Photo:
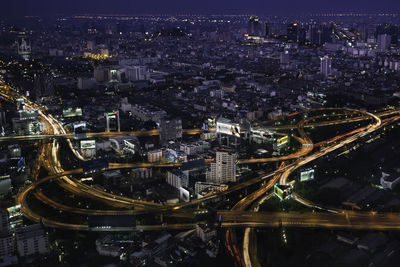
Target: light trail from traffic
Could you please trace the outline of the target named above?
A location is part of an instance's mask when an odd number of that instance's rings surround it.
[[[273,177],[270,181],[272,186],[279,179],[281,184],[289,184],[288,179],[291,173],[298,168],[314,160],[353,142],[377,130],[383,125],[380,116],[386,116],[390,114],[398,114],[399,110],[392,110],[378,115],[363,111],[359,111],[363,116],[327,122],[313,123],[306,124],[312,117],[306,120],[302,120],[296,127],[299,131],[301,137],[294,137],[303,145],[300,150],[288,156],[260,159],[240,159],[238,164],[260,163],[296,159],[296,161],[267,175],[250,180],[231,188],[225,192],[187,203],[158,207],[153,207],[155,212],[174,211],[220,197],[268,178]],[[265,187],[247,196],[237,203],[232,211],[217,213],[225,218],[222,227],[274,227],[278,225],[288,227],[313,227],[330,228],[373,229],[386,230],[399,229],[399,216],[395,217],[385,214],[352,212],[343,213],[330,209],[324,209],[331,212],[325,219],[320,217],[320,213],[304,214],[299,215],[295,213],[276,213],[270,214],[264,213],[256,215],[246,212],[239,214],[237,210],[243,210],[267,191]],[[61,177],[63,181],[70,185],[69,189],[73,191],[88,194],[112,203],[118,202],[126,204],[130,203],[132,199],[124,198],[100,191],[67,177],[57,157],[59,147],[57,142],[53,141],[51,150],[47,166],[51,168],[53,173],[57,174],[53,179]],[[344,123],[348,123],[373,118],[376,123],[333,138],[325,142],[314,145],[304,131],[305,127],[323,126]],[[18,202],[23,203],[23,211],[25,215],[35,221],[41,221],[48,226],[60,228],[86,230],[87,226],[70,224],[48,220],[29,210],[26,200],[26,195],[39,184],[34,182],[34,185],[18,195]],[[50,115],[46,115],[39,109],[39,115],[45,119],[53,128],[54,136],[67,138],[67,134],[61,124]],[[188,227],[188,224],[180,224],[166,227],[161,225],[142,226],[142,229],[181,229],[181,227]],[[49,205],[61,210],[68,209],[73,212],[75,208],[69,207],[53,201]],[[77,213],[92,212],[96,214],[103,212],[107,214],[117,214],[112,211],[80,209]],[[317,205],[297,196],[296,199],[304,204],[325,210]],[[73,147],[71,140],[66,140],[77,158],[84,158]],[[48,199],[42,194],[35,190],[34,195],[41,200]],[[131,168],[135,165],[115,165],[110,168]],[[399,117],[382,120],[385,124],[397,120]],[[312,152],[315,147],[319,148],[324,145],[320,150],[304,158],[304,156]],[[108,133],[96,133],[92,136],[106,137]],[[232,250],[235,254],[240,255],[235,244]],[[157,135],[156,131],[142,134]],[[160,165],[160,167],[169,167],[173,165]],[[249,257],[245,256],[245,262],[249,261]],[[238,262],[244,263],[239,256]],[[354,112],[350,109],[340,109]],[[201,132],[192,132],[196,135]],[[273,218],[278,219],[278,224]],[[378,222],[385,219],[384,223]],[[249,215],[255,217],[249,219]],[[340,110],[333,108],[329,110]],[[245,233],[249,234],[246,228]],[[125,211],[133,213],[135,211]]]

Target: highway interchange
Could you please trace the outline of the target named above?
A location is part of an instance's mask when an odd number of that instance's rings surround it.
[[[67,133],[61,123],[52,116],[47,114],[46,109],[25,99],[26,107],[38,109],[41,120],[46,124],[46,134],[35,136],[20,136],[0,137],[0,141],[16,141],[41,140],[43,145],[38,156],[38,163],[44,166],[51,175],[38,181],[33,175],[34,182],[22,190],[15,201],[22,206],[22,211],[27,218],[33,221],[40,222],[49,227],[78,230],[115,231],[178,229],[189,229],[195,227],[192,223],[178,224],[143,225],[127,229],[89,229],[87,225],[66,223],[49,219],[41,216],[31,209],[27,200],[28,194],[32,193],[36,198],[54,209],[81,214],[134,214],[157,213],[170,213],[178,217],[193,217],[194,211],[181,210],[221,198],[232,193],[263,182],[261,188],[244,197],[229,211],[217,211],[217,217],[221,219],[220,226],[228,229],[226,233],[226,245],[239,264],[247,266],[258,266],[251,260],[248,243],[252,244],[251,237],[251,229],[258,227],[287,227],[336,228],[351,229],[400,230],[400,215],[391,213],[380,213],[345,211],[313,203],[294,193],[294,199],[306,206],[318,209],[322,212],[308,212],[304,213],[286,212],[254,212],[246,210],[250,205],[260,203],[276,182],[283,185],[292,184],[296,181],[288,181],[293,172],[306,164],[365,137],[380,129],[384,126],[397,121],[400,113],[400,109],[391,109],[375,114],[364,111],[345,109],[333,109],[349,113],[356,113],[360,116],[317,123],[311,121],[316,118],[310,117],[295,125],[285,125],[274,128],[281,130],[296,128],[300,136],[294,138],[302,145],[298,151],[286,156],[258,159],[239,159],[238,164],[245,164],[275,162],[281,162],[280,167],[276,170],[233,186],[226,191],[189,202],[170,205],[164,205],[132,199],[102,191],[87,185],[72,177],[72,175],[82,173],[82,169],[64,171],[58,158],[59,150],[57,138],[66,138],[71,150],[77,158],[82,159],[81,155],[74,149],[72,144],[73,134]],[[48,198],[40,189],[40,185],[49,181],[55,181],[66,190],[78,195],[98,200],[124,210],[97,210],[71,207]],[[316,146],[306,134],[303,128],[351,123],[367,119],[375,122],[343,135],[332,138],[321,143]],[[178,167],[180,163],[170,164],[158,164],[146,163],[124,164],[111,163],[109,169],[129,169],[141,167]],[[143,132],[99,133],[90,133],[87,137],[110,137],[130,135],[141,136],[158,135],[157,130]],[[243,248],[243,256],[236,244],[235,231],[229,230],[238,227],[246,227]],[[1,95],[10,101],[14,101],[21,96],[3,84]],[[185,134],[198,134],[202,132],[198,129],[183,130]],[[381,117],[389,117],[382,121]]]

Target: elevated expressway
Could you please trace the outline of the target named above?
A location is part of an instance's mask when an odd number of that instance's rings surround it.
[[[227,191],[219,194],[202,199],[197,200],[187,203],[182,203],[175,205],[167,205],[160,207],[155,207],[154,203],[150,203],[153,205],[154,209],[148,207],[148,211],[151,212],[151,210],[157,210],[161,212],[178,210],[182,208],[200,204],[200,203],[217,198],[230,193],[244,188],[250,185],[258,182],[263,179],[271,177],[284,171],[286,169],[281,169],[268,175],[263,177],[258,177],[257,179],[253,179],[238,185],[231,188]],[[272,161],[281,161],[287,159],[296,158],[304,155],[308,153],[312,150],[312,146],[306,145],[301,147],[309,148],[299,155],[297,151],[294,156],[279,157],[270,160]],[[67,172],[63,172],[46,178],[39,182],[45,182],[46,180],[64,176],[70,174],[78,173],[82,170],[78,169],[79,170],[75,170]],[[118,168],[131,168],[137,166],[137,165],[128,164],[120,165],[117,164],[109,167],[117,169]],[[106,199],[113,202],[121,202],[121,200],[110,194]],[[38,184],[34,184],[28,188],[26,188],[26,192],[31,190]],[[28,206],[24,202],[24,197],[19,200],[25,207]],[[92,213],[97,213],[101,214],[101,211],[88,211]],[[89,186],[90,193],[87,194],[93,194],[93,189]],[[70,209],[63,206],[57,206],[61,209]],[[102,192],[99,198],[104,198],[104,192]],[[103,214],[111,214],[113,211],[107,211]],[[56,206],[58,204],[54,203],[49,203],[53,206]],[[118,210],[113,214],[120,214]],[[134,201],[129,199],[127,203]],[[149,203],[141,203],[140,204],[146,205]],[[303,140],[306,140],[305,136],[303,136]],[[285,168],[288,168],[292,165],[289,165]],[[79,213],[84,211],[80,210]],[[42,200],[43,198],[42,194],[41,196]],[[135,211],[129,212],[134,213]],[[25,194],[21,194],[22,196]],[[32,216],[32,218],[36,216]],[[263,159],[260,160],[264,161]]]
[[[86,138],[109,138],[125,136],[136,136],[140,137],[145,136],[155,136],[159,135],[159,129],[153,129],[155,130],[135,131],[109,132],[87,133],[85,135]],[[15,141],[26,141],[43,140],[47,140],[60,138],[69,139],[74,139],[76,136],[72,133],[62,133],[58,134],[50,134],[36,135],[14,136],[4,136],[0,137],[0,142]],[[182,133],[189,135],[201,134],[203,130],[199,129],[182,129]]]
[[[197,205],[201,203],[229,193],[234,191],[239,190],[259,181],[259,179],[254,179],[233,187],[227,191],[217,195],[204,198],[187,203],[182,203],[171,207],[167,206],[161,207],[157,204],[151,203],[137,202],[139,201],[113,195],[102,191],[96,190],[86,185],[70,179],[66,179],[67,175],[82,173],[82,169],[79,169],[65,172],[65,171],[57,173],[60,167],[53,167],[59,165],[58,160],[53,146],[53,152],[51,156],[49,156],[53,161],[53,165],[51,171],[56,174],[45,178],[44,178],[26,188],[21,194],[23,196],[18,200],[25,208],[27,207],[26,198],[27,194],[41,184],[49,180],[61,177],[66,182],[63,187],[77,194],[89,197],[95,196],[97,198],[112,203],[118,202],[118,206],[126,205],[124,207],[132,209],[132,204],[146,207],[148,205],[147,210],[152,209],[161,211],[176,210],[186,206]],[[68,207],[49,199],[40,192],[39,194],[36,189],[36,196],[50,206],[62,210],[73,211],[76,213],[84,213],[84,210],[76,208]],[[159,164],[159,165],[143,163],[135,164],[114,164],[110,164],[110,169],[115,169],[141,167],[152,167],[157,166],[164,167],[179,166],[179,164]],[[312,149],[312,146],[303,145],[300,151],[288,156],[266,159],[259,159],[259,162],[279,161],[285,159],[295,158],[299,156],[304,155]],[[105,214],[121,214],[121,211],[105,211],[104,213],[100,210],[88,210],[87,213]],[[133,214],[138,213],[141,211],[129,211],[128,213]],[[299,138],[298,140],[305,144],[304,140]],[[249,160],[243,160],[244,163],[248,164]],[[32,220],[36,216],[30,216]],[[32,214],[32,211],[26,213]],[[240,165],[243,162],[239,161]],[[77,187],[81,189],[76,190]]]
[[[336,138],[324,143],[325,147],[307,156],[314,149],[311,141],[304,133],[304,127],[310,127],[309,123],[306,126],[304,121],[296,125],[301,136],[296,139],[303,144],[301,149],[292,155],[267,159],[243,159],[238,162],[243,164],[282,161],[297,159],[296,161],[288,164],[266,175],[255,178],[234,186],[225,192],[190,202],[173,205],[167,205],[150,208],[144,206],[144,210],[161,212],[168,211],[176,212],[180,209],[196,205],[211,200],[217,199],[232,192],[242,189],[269,178],[273,177],[268,184],[240,201],[232,211],[218,211],[222,219],[221,226],[226,228],[241,227],[311,227],[392,230],[398,230],[400,223],[400,217],[396,214],[382,214],[357,212],[345,213],[340,212],[322,213],[253,213],[243,210],[271,188],[274,183],[279,180],[281,184],[288,184],[288,176],[296,169],[316,159],[355,141],[379,129],[382,125],[381,119],[376,115],[363,111],[363,116],[315,124],[315,126],[335,125],[373,118],[376,123]],[[50,227],[79,230],[90,230],[87,225],[68,224],[43,218],[30,210],[26,202],[26,195],[42,181],[39,181],[26,188],[18,195],[17,202],[22,204],[22,209],[26,217],[34,221],[40,221]],[[59,203],[52,202],[51,204],[58,209],[87,214],[116,214],[122,211],[90,210],[83,209],[76,211],[65,205],[60,208]],[[194,224],[179,224],[175,225],[164,225],[138,226],[135,228],[145,230],[176,229],[193,228]],[[57,163],[54,176],[46,177],[43,181],[63,177],[81,172],[81,170],[63,171]],[[73,137],[67,135],[61,125],[54,127],[54,120],[50,115],[48,119],[55,130],[54,136],[64,135],[65,138]],[[132,200],[121,199],[117,196],[102,193],[98,196],[113,202],[127,202],[132,204]],[[122,165],[111,165],[109,169],[132,168],[136,166],[145,166],[154,167],[154,165],[145,165],[126,164]],[[390,110],[379,114],[379,116],[387,116],[395,114],[399,114],[399,110]],[[399,116],[386,120],[385,124],[393,121],[397,121]],[[37,191],[35,193],[38,199],[47,199]],[[92,195],[93,188],[89,187],[87,193]],[[126,211],[129,215],[140,210]],[[76,186],[74,180],[68,181],[72,186]],[[286,126],[288,130],[295,128],[292,126]],[[54,149],[57,145],[53,145],[53,153],[58,153]],[[106,136],[102,133],[98,133],[99,137]],[[100,231],[107,231],[107,229],[96,229]],[[169,167],[172,165],[164,165],[161,167]],[[46,117],[41,111],[40,116]],[[149,203],[140,203],[145,206]],[[145,134],[157,134],[155,132]]]
[[[239,211],[218,211],[218,216],[221,216],[222,220],[221,226],[229,228],[240,227],[285,227],[308,228],[348,229],[359,230],[400,230],[400,215],[395,213],[352,212],[344,213],[329,213],[307,212],[303,213],[291,212],[261,212]]]
[[[68,178],[63,177],[63,187],[78,194],[88,196],[95,197],[101,200],[110,200],[113,202],[118,202],[118,206],[122,205],[121,203],[131,204],[132,201],[130,199],[124,198],[123,199],[119,196],[112,195],[99,190],[97,190],[84,184],[80,183],[72,178]],[[242,164],[261,163],[288,160],[296,158],[303,156],[307,154],[311,151],[313,147],[309,139],[305,134],[302,128],[305,125],[300,123],[298,127],[302,137],[303,138],[295,137],[302,145],[301,149],[294,153],[287,156],[277,157],[272,158],[252,159],[240,159],[237,164]],[[168,164],[134,163],[136,164],[112,164],[111,169],[125,168],[146,167],[175,167],[180,166],[180,163]],[[81,157],[77,151],[73,150],[77,157]],[[80,191],[76,191],[75,187],[79,187],[82,189]],[[81,172],[78,170],[74,172],[75,174]],[[211,162],[211,160],[206,160],[207,163]],[[95,194],[90,194],[91,192],[95,192]],[[242,188],[239,186],[238,190]],[[242,184],[245,186],[247,184]],[[155,204],[150,204],[153,206]]]
[[[232,210],[239,210],[243,211],[257,199],[271,189],[274,184],[279,180],[280,180],[282,184],[282,176],[288,175],[295,169],[300,165],[296,162],[305,162],[307,158],[310,159],[316,159],[311,155],[304,159],[300,159],[295,162],[288,168],[283,172],[275,176],[271,179],[269,183],[257,191],[243,198]],[[252,266],[250,258],[249,245],[250,236],[254,236],[253,228],[247,227],[245,230],[245,235],[243,241],[243,257],[240,257],[238,253],[233,253],[232,247],[236,247],[235,239],[236,241],[235,232],[231,231],[230,230],[226,231],[226,245],[229,251],[234,258],[236,257],[236,262],[240,262],[243,266]],[[305,125],[310,121],[314,119],[311,117],[306,119],[299,122],[297,126],[299,133],[306,144],[312,144],[310,145],[303,145],[303,147],[309,147],[311,148],[305,153],[308,154],[313,150],[313,146],[312,141],[306,134],[304,130]],[[373,114],[366,112],[362,112],[364,115],[374,119],[377,123],[375,125],[369,127],[380,127],[382,121],[378,117]],[[345,135],[333,138],[325,143],[330,144],[347,136],[347,133]],[[286,162],[282,162],[280,169],[284,167],[285,163]],[[358,112],[358,111],[347,109],[345,109],[351,112]],[[352,131],[349,135],[354,134]],[[321,153],[318,157],[323,155]],[[330,110],[336,110],[335,108]],[[339,146],[335,148],[336,150]],[[257,266],[259,264],[254,264]],[[254,243],[254,241],[250,243]]]
[[[16,136],[0,136],[0,142],[15,141],[47,140],[60,138],[73,139],[76,137],[73,133],[63,133],[55,133],[51,134]],[[109,132],[86,133],[86,138],[109,138],[125,136],[136,136],[140,137],[145,136],[155,136],[160,134],[158,128],[153,130],[135,131]],[[371,119],[369,115],[362,114],[361,116],[344,118],[318,122],[309,122],[305,123],[304,128],[308,128],[329,126],[338,125],[363,121]],[[259,123],[255,129],[266,129],[274,131],[291,130],[298,129],[298,125],[294,124],[277,126],[275,125],[263,126],[263,123]],[[399,114],[399,109],[387,109],[376,114],[376,116],[381,117],[389,116]],[[196,128],[194,129],[182,129],[182,133],[188,135],[194,135],[203,133],[202,129]],[[310,111],[338,111],[345,110],[340,108],[326,108],[322,109],[313,109]],[[324,119],[330,116],[314,116],[306,120],[308,121],[319,119]],[[347,110],[349,111],[348,115],[361,113],[357,110]],[[29,102],[32,108],[38,108],[30,102]],[[347,114],[337,114],[334,116],[344,116]],[[296,113],[296,115],[308,112],[306,111]]]
[[[330,207],[326,207],[322,205],[312,202],[294,193],[293,198],[300,203],[311,208],[323,211],[327,211],[331,213],[310,213],[294,214],[290,213],[280,214],[274,214],[278,219],[278,225],[282,227],[303,227],[326,228],[360,229],[367,230],[375,229],[376,230],[392,230],[399,229],[400,218],[399,214],[386,213],[380,214],[373,212],[368,213],[348,211]],[[389,123],[398,120],[400,116],[396,116],[382,120],[372,114],[369,114],[376,120],[376,124],[364,127],[338,137],[333,138],[322,143],[327,144],[335,142],[344,137],[351,136],[335,145],[324,148],[310,156],[307,160],[301,162],[288,169],[281,174],[280,184],[288,184],[287,179],[293,171],[314,159],[328,153],[367,135],[372,132]],[[243,266],[260,266],[257,258],[249,250],[256,247],[252,228],[246,228],[243,246],[243,256],[245,260]],[[269,220],[262,222],[245,222],[244,224],[253,227],[262,227],[268,224],[271,226],[276,222]],[[261,216],[262,220],[267,220],[267,218]],[[257,220],[255,214],[254,219]]]

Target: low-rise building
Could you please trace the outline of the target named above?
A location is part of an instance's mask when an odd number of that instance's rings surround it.
[[[175,169],[167,172],[167,177],[166,182],[172,186],[178,189],[181,187],[185,187],[187,188],[189,184],[189,176],[188,171],[183,171],[176,169]]]
[[[0,233],[0,258],[2,258],[6,256],[11,256],[15,255],[15,241],[12,232],[8,231],[4,231]]]
[[[133,116],[142,121],[150,121],[159,122],[161,118],[162,118],[168,114],[163,110],[153,106],[149,105],[144,106],[135,104],[131,108],[131,112]]]
[[[183,144],[183,142],[180,146],[180,150],[187,154],[188,155],[194,155],[200,153],[201,153],[204,151],[204,147],[203,143],[199,142],[194,142],[196,143],[187,144]]]
[[[120,137],[112,138],[110,140],[111,144],[111,148],[115,150],[117,153],[122,154],[134,155],[135,154],[139,151],[140,145],[138,138],[134,136],[122,136],[124,137]]]
[[[111,235],[107,235],[102,238],[98,239],[97,238],[95,243],[97,252],[102,256],[115,257],[120,257],[122,253],[122,248],[118,244],[118,243],[113,240]]]
[[[133,169],[131,174],[134,178],[138,178],[142,179],[151,178],[152,176],[152,169],[150,168],[136,168],[138,169]]]
[[[388,239],[388,237],[383,233],[368,233],[358,241],[358,243],[357,247],[360,249],[366,250],[371,252],[372,253],[373,253],[382,246],[387,243]]]
[[[163,154],[161,149],[156,149],[158,150],[149,151],[147,155],[148,157],[148,161],[152,163],[161,161],[162,159]]]
[[[389,172],[382,172],[382,175],[380,179],[380,182],[383,188],[388,189],[392,189],[397,186],[397,185],[400,181],[400,175],[397,173],[393,171]]]
[[[210,227],[204,224],[197,224],[196,227],[196,234],[202,241],[206,243],[214,237],[216,236],[216,229]]]
[[[40,224],[36,224],[28,226],[15,229],[16,240],[17,250],[20,257],[25,257],[37,254],[46,254],[50,251],[49,245],[48,238],[46,233]]]
[[[179,118],[161,118],[160,123],[160,142],[165,143],[172,140],[176,140],[182,138],[182,120]]]
[[[224,191],[228,189],[228,186],[224,184],[220,184],[207,182],[196,182],[195,185],[195,192],[196,194],[200,194],[202,192],[207,189],[216,192],[220,192]]]

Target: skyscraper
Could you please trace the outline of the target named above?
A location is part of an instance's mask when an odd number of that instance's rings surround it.
[[[19,55],[26,60],[29,60],[31,53],[31,46],[29,36],[24,33],[26,32],[21,32],[18,37],[18,55]]]
[[[379,35],[378,36],[378,40],[377,40],[379,51],[383,52],[387,51],[390,46],[391,42],[391,36],[387,34],[381,34]]]
[[[388,24],[385,23],[385,24],[377,26],[376,29],[376,33],[378,36],[384,34],[389,35],[391,38],[390,43],[396,45],[398,44],[399,28],[399,27],[394,25]]]
[[[332,27],[334,27],[330,24],[331,25],[322,24],[324,25],[318,25],[314,22],[313,22],[309,24],[308,33],[308,38],[307,38],[311,44],[318,45],[322,45],[327,42],[330,42],[332,39]]]
[[[306,41],[306,30],[302,25],[301,28],[298,28],[297,38],[297,42],[300,44],[304,45]]]
[[[270,32],[269,25],[269,23],[267,22],[262,22],[261,25],[261,35],[264,37],[268,37]]]
[[[210,182],[220,183],[218,184],[229,182],[236,182],[236,170],[237,154],[231,149],[222,149],[216,152],[216,162],[211,163],[210,170],[206,172],[206,181]]]
[[[297,42],[298,38],[298,24],[296,23],[292,23],[288,25],[287,30],[287,35],[288,39],[294,42]]]
[[[328,56],[326,56],[321,58],[320,69],[320,73],[323,74],[324,77],[327,77],[332,74],[332,65],[331,67],[332,62],[332,58]]]
[[[252,36],[257,36],[261,35],[261,26],[259,18],[255,16],[250,16],[248,23],[248,31],[247,33]]]

